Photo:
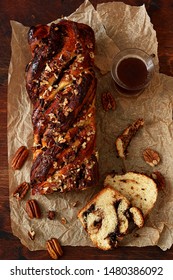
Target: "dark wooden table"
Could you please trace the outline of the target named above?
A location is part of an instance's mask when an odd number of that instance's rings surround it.
[[[0,1],[0,75],[0,259],[50,259],[46,251],[42,251],[30,252],[26,247],[22,246],[19,240],[12,235],[10,224],[8,194],[8,173],[7,150],[7,76],[10,57],[10,50],[11,30],[9,21],[13,19],[22,23],[28,26],[40,23],[47,23],[59,17],[68,15],[76,9],[84,0],[11,0],[9,1]],[[149,15],[156,31],[159,45],[158,53],[160,64],[160,72],[173,76],[173,7],[172,0],[150,0],[146,1],[138,0],[125,0],[125,4],[138,5],[145,4]],[[173,247],[165,252],[161,251],[158,247],[132,248],[126,247],[107,252],[103,252],[97,249],[86,247],[81,249],[81,247],[72,247],[68,246],[63,248],[64,254],[63,259],[125,259],[173,259]],[[93,5],[104,2],[109,2],[106,0],[90,0]]]

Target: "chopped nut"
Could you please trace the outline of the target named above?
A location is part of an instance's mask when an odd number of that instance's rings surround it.
[[[79,93],[77,89],[73,89],[75,90],[73,91],[75,95],[79,95],[77,94]]]
[[[14,197],[18,200],[20,200],[24,198],[28,191],[30,187],[30,184],[26,182],[24,182],[20,184],[16,189],[13,194],[13,198]]]
[[[76,207],[77,206],[79,202],[77,201],[72,203],[72,207]]]
[[[84,59],[84,56],[81,55],[83,54],[79,54],[77,57],[77,61],[78,63],[82,63]]]
[[[48,215],[48,219],[53,220],[55,219],[55,211],[49,210]]]
[[[51,86],[49,86],[48,89],[48,91],[52,91],[53,87]]]
[[[34,240],[35,238],[36,233],[35,232],[32,228],[29,232],[28,230],[28,235],[31,240]]]
[[[40,86],[43,86],[49,84],[49,82],[45,80],[44,80],[40,82]]]
[[[95,57],[93,52],[91,52],[89,53],[91,58],[94,58]]]
[[[39,218],[41,217],[41,213],[39,205],[37,201],[33,199],[31,199],[27,201],[26,204],[26,211],[28,215],[31,219],[36,218],[40,219]]]
[[[92,43],[88,43],[90,44],[87,44],[87,48],[93,48],[93,44]]]
[[[21,169],[27,158],[29,154],[29,150],[24,146],[21,146],[16,152],[13,157],[11,163],[11,165],[14,170],[18,170]]]
[[[62,217],[61,219],[61,223],[64,224],[68,223],[67,222],[66,218]]]
[[[160,158],[159,153],[154,150],[150,149],[152,148],[148,148],[144,150],[143,153],[143,157],[146,163],[153,167],[159,164],[160,160]]]
[[[49,72],[53,71],[52,70],[48,64],[46,63],[45,71]]]
[[[153,180],[154,180],[156,184],[158,189],[162,189],[162,190],[166,187],[166,183],[165,178],[159,171],[156,171],[152,173],[151,176]]]
[[[105,111],[114,110],[115,110],[116,104],[115,100],[113,96],[110,92],[104,92],[103,94],[102,92],[101,100],[103,108]]]
[[[127,150],[130,143],[132,139],[136,134],[140,127],[142,127],[144,124],[144,120],[142,119],[138,119],[133,123],[128,126],[117,138],[115,143],[116,147],[119,157],[124,158],[126,158],[127,154]]]
[[[63,254],[63,252],[58,240],[56,238],[52,238],[46,242],[46,246],[47,250],[50,255],[52,259],[58,259],[60,255],[61,257]]]
[[[83,143],[82,144],[82,148],[85,149],[86,149],[86,144],[88,143],[85,142]]]

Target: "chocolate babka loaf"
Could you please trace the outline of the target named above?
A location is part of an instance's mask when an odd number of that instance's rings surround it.
[[[27,91],[33,105],[32,121],[34,137],[33,144],[33,162],[30,175],[33,194],[37,193],[44,194],[51,193],[55,191],[65,192],[75,189],[82,190],[97,184],[98,178],[98,169],[97,154],[95,146],[96,134],[95,109],[95,104],[96,88],[97,82],[93,68],[94,64],[94,57],[95,39],[93,30],[87,25],[67,20],[62,20],[58,23],[49,25],[38,25],[30,28],[28,35],[28,40],[31,51],[32,58],[26,69],[26,85]]]

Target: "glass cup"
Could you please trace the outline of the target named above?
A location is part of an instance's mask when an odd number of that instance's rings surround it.
[[[116,88],[118,92],[127,96],[132,96],[140,94],[148,85],[150,82],[153,76],[154,72],[154,64],[153,59],[155,55],[150,55],[148,54],[144,51],[140,49],[133,48],[129,48],[121,51],[115,56],[113,60],[111,72]]]

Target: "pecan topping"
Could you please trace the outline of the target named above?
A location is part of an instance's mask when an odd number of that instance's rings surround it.
[[[13,194],[13,197],[16,197],[17,200],[20,200],[24,198],[28,191],[30,187],[30,184],[26,182],[24,182],[20,184],[16,189]]]
[[[158,189],[160,190],[161,188],[162,190],[166,187],[166,183],[165,178],[159,171],[156,171],[152,173],[151,176],[153,180],[154,180],[156,184]]]
[[[46,242],[46,247],[48,252],[52,258],[53,259],[58,259],[60,255],[61,257],[63,254],[63,252],[58,240],[56,238],[52,238]]]
[[[49,210],[48,215],[48,219],[53,220],[55,219],[55,211]]]
[[[105,111],[114,110],[115,110],[116,104],[115,100],[113,96],[110,92],[104,92],[103,94],[102,92],[101,100],[103,108]]]
[[[154,150],[150,149],[152,148],[148,148],[144,150],[143,153],[143,157],[146,163],[153,167],[159,164],[160,160],[160,158],[159,153]]]
[[[21,146],[16,152],[13,157],[11,163],[11,165],[14,170],[18,170],[21,169],[27,158],[29,154],[29,150],[24,146]]]
[[[41,213],[39,205],[37,201],[33,199],[31,199],[27,201],[26,204],[26,211],[28,215],[31,219],[35,218],[39,218],[41,217]]]

